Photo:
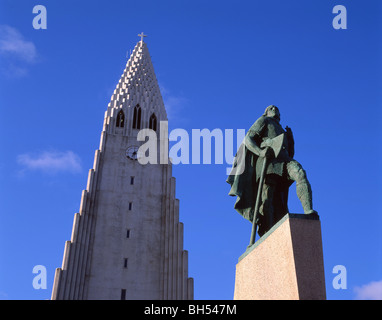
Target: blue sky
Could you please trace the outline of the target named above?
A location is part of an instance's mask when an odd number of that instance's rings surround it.
[[[86,187],[87,173],[93,163],[94,151],[98,148],[104,113],[112,93],[126,64],[126,56],[139,40],[137,34],[144,31],[169,117],[169,129],[182,128],[191,133],[191,129],[248,129],[270,103],[277,105],[281,113],[281,124],[292,128],[296,142],[296,158],[303,166],[312,185],[314,206],[321,216],[327,295],[328,299],[381,298],[382,274],[382,252],[380,195],[382,191],[381,144],[381,5],[378,0],[358,1],[343,0],[289,1],[121,1],[117,0],[85,2],[62,0],[50,1],[0,0],[0,105],[2,118],[0,146],[0,299],[50,299],[55,267],[61,267],[64,244],[70,237],[74,212],[78,212],[82,188]],[[232,209],[235,199],[228,196],[229,186],[225,181],[227,164],[174,165],[173,173],[177,180],[177,196],[180,200],[180,219],[185,225],[184,247],[189,251],[189,275],[195,278],[195,299],[233,299],[236,260],[244,252],[249,240],[251,225]],[[34,30],[32,9],[39,3],[47,8],[47,30]],[[345,5],[347,10],[347,30],[335,30],[332,25],[334,5]],[[35,290],[32,286],[34,265],[44,265],[47,270],[47,289]],[[335,276],[332,270],[338,264],[347,269],[347,289],[333,289],[332,282]],[[290,192],[289,208],[292,213],[303,213],[293,185]]]

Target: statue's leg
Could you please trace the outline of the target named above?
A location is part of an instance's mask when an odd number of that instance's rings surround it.
[[[317,214],[317,212],[313,210],[312,191],[311,186],[307,178],[306,171],[302,168],[301,164],[294,160],[287,163],[287,168],[288,178],[296,182],[296,189],[297,195],[300,200],[305,214]]]
[[[261,196],[262,200],[262,204],[259,211],[263,214],[264,228],[266,233],[273,225],[274,221],[274,211],[273,204],[274,190],[274,186],[264,183]]]

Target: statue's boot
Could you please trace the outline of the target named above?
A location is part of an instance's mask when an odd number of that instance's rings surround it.
[[[297,195],[300,200],[305,214],[307,214],[318,215],[317,211],[313,210],[312,197],[312,192],[310,184],[307,179],[303,179],[302,181],[296,182],[296,189]]]

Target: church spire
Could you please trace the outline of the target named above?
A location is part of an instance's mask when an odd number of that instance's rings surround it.
[[[147,45],[143,40],[146,35],[142,33],[138,35],[142,38],[136,45],[129,59],[118,83],[111,97],[105,117],[105,126],[104,130],[108,131],[106,127],[110,124],[116,122],[117,114],[122,109],[127,119],[127,127],[124,134],[131,134],[130,128],[134,126],[133,122],[134,114],[134,109],[138,104],[142,111],[141,124],[138,128],[149,128],[151,114],[155,114],[158,122],[163,121],[167,121],[167,115],[158,83]]]

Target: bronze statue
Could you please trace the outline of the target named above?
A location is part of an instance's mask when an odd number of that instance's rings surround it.
[[[254,243],[256,228],[260,237],[288,212],[288,189],[295,180],[297,196],[300,200],[305,214],[317,215],[312,204],[312,190],[305,171],[299,162],[293,159],[294,153],[294,140],[292,130],[286,126],[285,131],[280,124],[280,111],[275,105],[269,105],[264,113],[250,128],[236,155],[232,170],[227,180],[231,187],[229,196],[238,196],[234,208],[245,218],[253,223],[250,245]]]

